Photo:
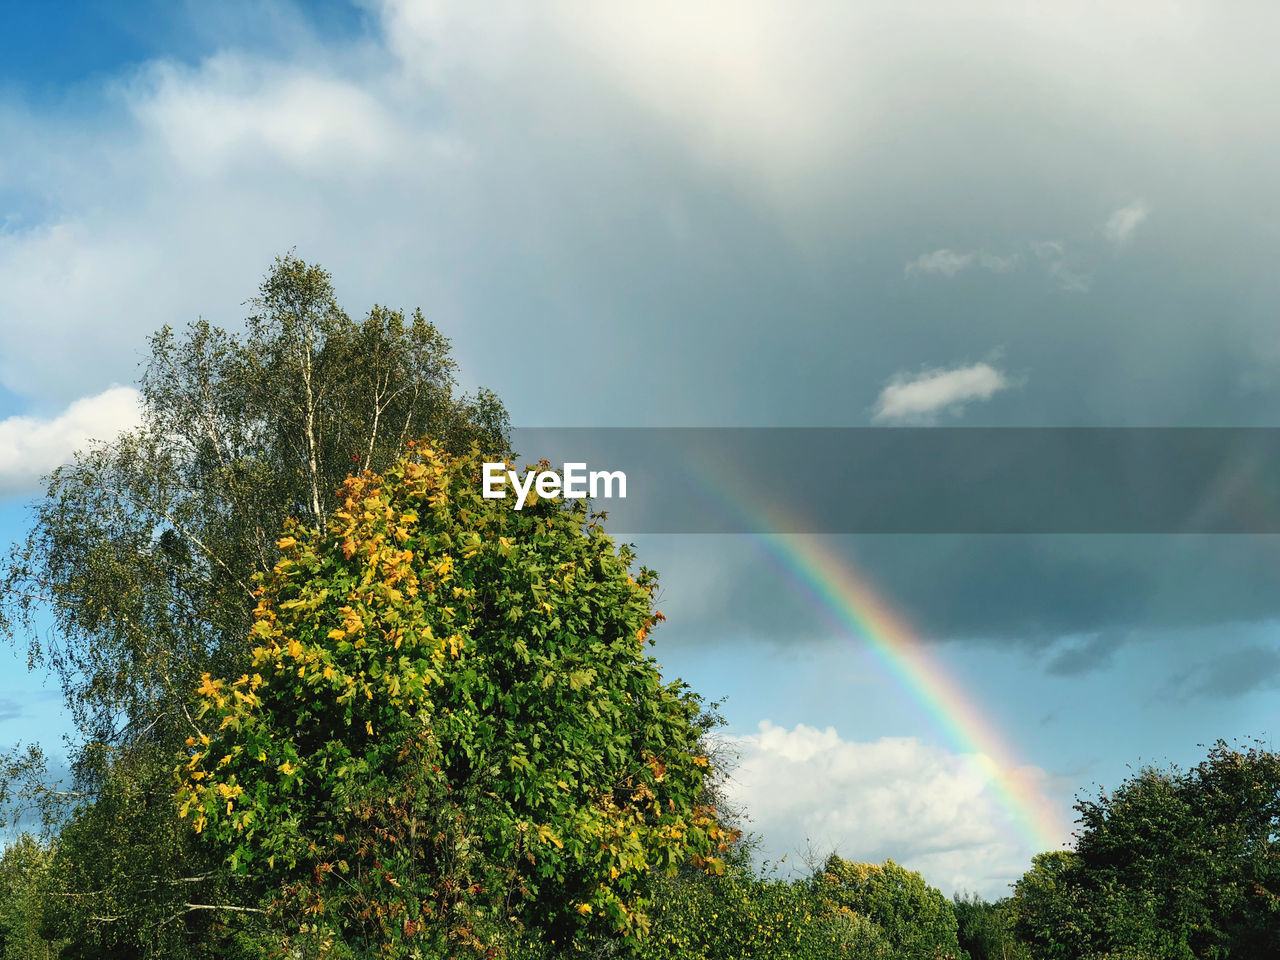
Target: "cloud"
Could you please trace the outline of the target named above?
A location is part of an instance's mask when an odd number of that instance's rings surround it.
[[[820,854],[835,851],[849,860],[880,862],[888,856],[922,873],[928,881],[946,891],[973,890],[988,896],[1006,896],[1008,879],[1020,875],[1033,850],[1020,840],[1007,815],[993,797],[979,757],[955,754],[912,738],[886,738],[871,742],[847,741],[832,727],[821,730],[801,724],[789,729],[763,721],[755,734],[727,738],[727,745],[739,756],[726,787],[731,803],[743,807],[751,816],[750,829],[763,835],[763,856],[774,861],[786,855],[793,864],[807,848]],[[1016,774],[1043,785],[1047,775],[1035,768],[1023,768]]]
[[[1012,271],[1018,264],[1021,258],[1016,253],[1005,256],[1000,256],[983,251],[979,251],[978,262],[982,268],[994,273],[1006,273]]]
[[[35,488],[40,478],[71,459],[72,455],[93,440],[111,440],[121,431],[134,427],[140,422],[139,395],[133,388],[114,386],[99,394],[74,401],[64,412],[50,419],[27,416],[12,416],[0,422],[0,496],[28,492]]]
[[[195,70],[165,61],[149,65],[134,82],[128,104],[144,135],[199,180],[226,173],[238,162],[248,157],[304,173],[357,176],[377,171],[385,160],[411,145],[398,140],[399,133],[378,96],[351,80],[299,67],[258,61],[230,52],[217,54]]]
[[[912,424],[931,424],[940,413],[947,412],[957,416],[969,403],[989,400],[992,396],[1012,385],[1006,375],[986,362],[965,367],[927,370],[915,375],[898,374],[882,390],[873,413],[873,421],[881,423]]]
[[[1114,659],[1115,653],[1126,640],[1124,633],[1099,633],[1069,645],[1057,651],[1046,668],[1048,673],[1057,676],[1073,676],[1087,673],[1110,665]]]
[[[1170,679],[1166,688],[1171,696],[1184,701],[1196,698],[1238,698],[1250,693],[1273,689],[1280,684],[1280,648],[1258,644],[1250,644],[1241,648],[1217,653],[1211,660],[1203,660],[1175,673]]]
[[[941,249],[930,253],[921,255],[904,267],[904,275],[910,277],[924,274],[953,277],[971,265],[976,257],[973,253],[958,253],[950,249]]]
[[[983,251],[962,253],[945,248],[919,256],[904,267],[904,276],[909,277],[932,275],[950,278],[971,267],[976,266],[994,273],[1006,273],[1014,269],[1019,259],[1017,254],[1002,257]]]
[[[1104,234],[1109,242],[1118,248],[1127,245],[1131,240],[1137,229],[1146,219],[1149,213],[1149,208],[1145,202],[1138,200],[1113,212],[1108,219],[1104,227]]]
[[[1079,293],[1087,292],[1092,286],[1093,279],[1092,274],[1080,271],[1072,267],[1064,260],[1057,260],[1050,263],[1047,269],[1058,288],[1066,292]]]
[[[1024,258],[1017,252],[1002,256],[982,250],[961,252],[946,247],[919,256],[905,265],[904,276],[909,278],[927,276],[953,278],[962,272],[972,269],[979,269],[998,274],[1007,274],[1017,269]],[[1042,264],[1056,287],[1061,290],[1074,293],[1087,292],[1092,286],[1092,274],[1076,266],[1074,255],[1069,261],[1065,244],[1061,240],[1032,241],[1028,246],[1032,259]]]
[[[1280,538],[1249,536],[964,535],[872,536],[830,538],[833,552],[927,641],[987,645],[1033,652],[1055,675],[1107,670],[1109,646],[1117,654],[1128,645],[1156,641],[1179,629],[1191,630],[1186,648],[1214,649],[1234,623],[1269,632],[1280,618],[1280,592],[1270,588],[1280,561]],[[745,550],[735,537],[698,538],[699,552],[688,557],[689,545],[678,537],[674,546],[655,536],[640,554],[657,569],[667,573],[663,610],[671,617],[664,635],[669,642],[713,643],[726,637],[761,641],[787,648],[811,648],[844,635],[839,622],[826,615],[808,587],[779,573],[763,552]],[[1236,644],[1256,643],[1256,637],[1247,631]]]
[[[1045,269],[1057,288],[1066,292],[1077,293],[1087,292],[1091,288],[1093,280],[1092,274],[1081,269],[1073,263],[1075,256],[1069,259],[1065,243],[1060,240],[1033,241],[1030,246],[1034,257],[1043,264]]]
[[[925,339],[963,357],[978,343],[1011,342],[1057,388],[1004,415],[1054,422],[1183,410],[1169,398],[1213,389],[1197,318],[1177,311],[1186,283],[1210,292],[1215,265],[1260,247],[1245,228],[1205,251],[1206,230],[1189,229],[1163,288],[1145,283],[1078,317],[1011,282],[995,296],[927,283],[884,283],[905,269],[922,278],[1030,267],[1027,237],[1100,235],[1117,181],[1142,183],[1147,159],[1191,142],[1241,143],[1222,157],[1187,153],[1162,188],[1192,204],[1213,195],[1217,222],[1249,225],[1274,204],[1275,145],[1257,140],[1258,78],[1276,75],[1262,28],[1242,36],[1237,19],[1206,11],[1163,16],[1153,35],[1149,11],[1120,14],[1100,3],[1063,11],[984,0],[972,6],[816,3],[804,18],[780,4],[555,5],[537,12],[510,2],[496,18],[473,4],[372,0],[359,34],[308,36],[304,4],[238,3],[213,45],[193,36],[177,55],[65,89],[62,108],[10,84],[0,99],[0,299],[0,388],[51,406],[131,380],[146,333],[199,316],[230,326],[272,256],[290,248],[331,268],[346,304],[421,305],[454,341],[464,376],[480,373],[520,415],[543,422],[818,422],[853,402],[848,384],[875,382],[878,356],[914,356]],[[1269,310],[1228,310],[1215,337],[1229,361],[1242,334],[1268,330]],[[614,387],[629,369],[661,370],[666,385],[640,409]],[[613,362],[575,364],[553,346],[602,316],[592,348]],[[1209,89],[1173,53],[1184,42],[1223,74]],[[1052,283],[1078,293],[1089,273],[1071,261],[1052,269]],[[549,393],[527,375],[538,364],[574,388]],[[1184,402],[1215,422],[1232,422],[1211,396]],[[1265,264],[1228,290],[1268,289]],[[298,25],[275,31],[272,11],[296,6]],[[1142,390],[1121,374],[1143,356]],[[1147,349],[1157,321],[1164,348],[1153,361]],[[1098,83],[1078,84],[1083,57]],[[965,244],[979,222],[991,239]],[[973,56],[948,57],[960,37]],[[746,382],[777,385],[747,397]]]

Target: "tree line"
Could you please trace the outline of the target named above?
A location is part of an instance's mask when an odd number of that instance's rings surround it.
[[[85,451],[50,477],[29,534],[0,569],[0,627],[58,680],[75,725],[68,783],[55,783],[39,744],[11,750],[0,774],[10,838],[0,858],[0,958],[286,957],[665,958],[1165,958],[1270,956],[1280,950],[1280,892],[1276,866],[1280,759],[1262,746],[1215,745],[1191,771],[1144,769],[1112,792],[1081,800],[1075,848],[1040,854],[1006,899],[946,898],[919,875],[894,863],[860,864],[832,855],[799,880],[760,871],[721,790],[725,766],[708,737],[716,713],[682,682],[663,679],[647,649],[662,615],[653,604],[658,581],[582,502],[536,497],[518,513],[480,496],[482,462],[512,458],[507,413],[492,391],[460,394],[448,340],[422,315],[376,306],[356,320],[341,309],[327,272],[289,254],[268,271],[242,332],[199,322],[154,334],[141,382],[143,425]]]

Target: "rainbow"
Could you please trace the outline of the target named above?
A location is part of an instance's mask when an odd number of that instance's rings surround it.
[[[987,788],[1035,852],[1062,848],[1069,831],[1052,804],[1002,735],[900,614],[844,559],[822,544],[823,537],[776,532],[796,528],[784,510],[759,503],[722,472],[714,475],[696,457],[687,462],[690,472],[719,505],[738,514],[758,543],[783,572],[808,591],[852,638],[860,641],[890,678],[918,704],[944,739],[972,761],[987,781]]]

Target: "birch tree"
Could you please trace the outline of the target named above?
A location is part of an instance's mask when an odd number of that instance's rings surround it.
[[[327,271],[289,255],[277,259],[259,288],[243,330],[227,330],[200,319],[179,332],[167,326],[153,335],[141,379],[142,425],[108,442],[92,446],[49,477],[46,492],[34,505],[34,526],[0,568],[0,626],[36,667],[56,674],[79,734],[71,748],[75,783],[55,791],[34,782],[25,794],[43,802],[52,823],[88,815],[105,790],[144,805],[172,795],[167,760],[193,731],[194,691],[203,672],[219,673],[243,656],[252,619],[254,575],[270,573],[278,558],[277,540],[287,517],[313,531],[323,531],[337,488],[352,470],[385,468],[398,459],[410,438],[431,434],[446,449],[462,450],[475,441],[501,457],[506,451],[507,418],[492,392],[459,393],[449,340],[420,313],[375,306],[357,321],[342,310]],[[126,878],[133,864],[125,859],[116,878],[96,876],[106,887],[152,890],[156,923],[182,913],[181,904],[216,907],[179,883],[168,892]],[[11,755],[5,787],[10,802],[24,794],[11,775],[38,771],[38,750]],[[206,872],[195,852],[175,849],[160,859],[174,867],[174,880]]]

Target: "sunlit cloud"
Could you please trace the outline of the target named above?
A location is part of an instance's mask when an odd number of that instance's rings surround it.
[[[978,758],[956,754],[913,738],[883,738],[870,743],[845,739],[832,727],[821,730],[801,724],[789,729],[764,721],[754,734],[729,738],[726,744],[737,757],[727,789],[731,799],[751,814],[750,829],[762,835],[766,857],[797,862],[809,851],[820,856],[834,851],[851,860],[879,862],[888,856],[921,873],[946,891],[975,890],[988,895],[1004,895],[1004,885],[1034,851],[1025,850],[992,793]],[[1023,771],[1032,780],[1048,781],[1042,770]]]
[[[970,403],[985,401],[1012,385],[1008,377],[990,364],[983,362],[968,366],[945,369],[929,369],[916,374],[898,374],[882,390],[874,408],[873,419],[877,423],[896,424],[930,424],[942,413],[957,415]]]
[[[12,416],[0,421],[0,495],[32,492],[40,479],[57,467],[70,461],[74,454],[94,441],[111,441],[122,431],[136,426],[140,421],[139,394],[134,388],[115,386],[97,395],[77,400],[55,417]]]

